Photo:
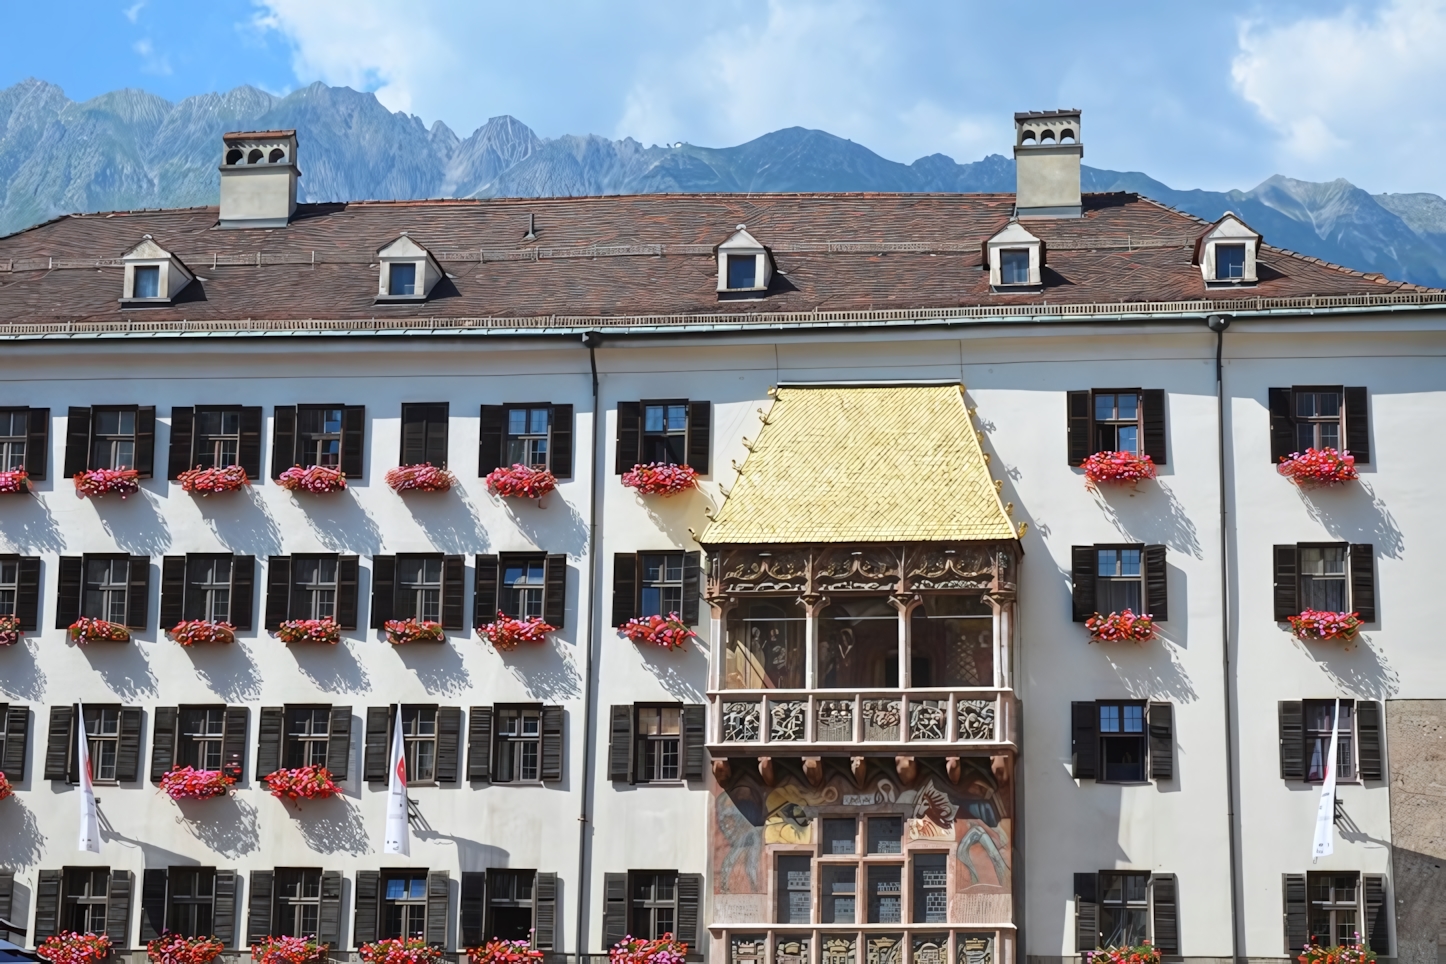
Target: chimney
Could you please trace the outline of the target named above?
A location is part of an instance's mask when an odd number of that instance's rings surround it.
[[[227,133],[223,135],[223,162],[221,166],[220,228],[264,228],[285,227],[296,208],[296,184],[300,174],[296,161],[297,139],[295,130]]]
[[[1080,129],[1081,111],[1074,109],[1015,113],[1016,143],[1014,148],[1017,181],[1016,200],[1016,216],[1020,218],[1077,218],[1081,216],[1081,160],[1083,152]]]

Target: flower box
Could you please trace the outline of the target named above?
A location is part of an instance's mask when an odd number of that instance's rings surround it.
[[[251,946],[251,957],[255,964],[318,964],[327,958],[329,946],[312,938],[268,936],[261,941]]]
[[[109,937],[103,934],[79,933],[72,931],[64,931],[59,934],[46,938],[37,949],[37,955],[52,964],[94,964],[109,956],[112,946]]]
[[[638,939],[628,935],[609,950],[610,964],[684,964],[688,944],[674,939],[672,933],[667,933],[660,939],[652,940]]]
[[[1354,457],[1347,452],[1338,451],[1333,448],[1327,447],[1320,449],[1309,448],[1304,452],[1282,457],[1277,472],[1301,486],[1335,485],[1358,479]]]
[[[1377,954],[1365,946],[1357,945],[1344,945],[1326,946],[1307,944],[1297,958],[1300,964],[1373,964],[1377,959]]]
[[[433,466],[429,463],[417,465],[407,465],[399,466],[388,471],[385,477],[386,484],[399,493],[406,491],[431,492],[447,492],[457,481],[455,476],[446,469]]]
[[[313,465],[308,467],[294,466],[284,471],[277,479],[278,484],[284,488],[293,491],[302,491],[314,494],[324,494],[338,492],[347,488],[345,475],[339,468]]]
[[[550,471],[537,469],[521,464],[515,464],[509,467],[495,469],[484,478],[489,491],[499,496],[528,499],[540,499],[555,489],[557,482],[555,477]]]
[[[185,937],[175,933],[168,932],[146,943],[147,957],[154,964],[211,964],[225,949],[224,943],[216,937]]]
[[[443,951],[419,938],[409,939],[386,939],[364,943],[359,947],[359,955],[366,964],[440,964],[443,958]]]
[[[73,478],[78,497],[88,497],[93,498],[108,494],[118,494],[122,499],[139,491],[139,474],[137,470],[129,469],[97,469],[75,474]]]
[[[15,645],[23,635],[19,617],[14,615],[0,615],[0,646]]]
[[[422,642],[440,643],[445,641],[445,633],[440,623],[432,621],[419,621],[415,619],[389,620],[385,622],[384,629],[388,642],[394,645]]]
[[[205,799],[226,795],[237,780],[223,771],[198,770],[188,766],[175,768],[163,775],[159,788],[173,800],[190,799]]]
[[[512,651],[522,643],[535,644],[542,644],[545,640],[546,633],[555,631],[555,627],[551,626],[538,616],[523,620],[508,617],[499,611],[494,622],[477,627],[478,635],[485,639],[498,651]]]
[[[249,478],[243,466],[236,465],[217,468],[203,468],[199,467],[181,472],[177,479],[185,492],[199,493],[203,496],[216,493],[235,492],[250,484]]]
[[[1144,479],[1156,478],[1156,468],[1151,456],[1119,451],[1106,451],[1092,454],[1083,463],[1084,475],[1090,487],[1103,482],[1112,483],[1136,483]]]
[[[68,627],[72,641],[82,645],[93,642],[128,642],[131,638],[130,631],[127,627],[101,619],[88,617],[82,617]]]
[[[666,616],[655,615],[630,619],[618,628],[621,633],[634,643],[654,645],[671,650],[684,648],[688,639],[698,636],[682,622],[678,613],[674,612]]]
[[[13,470],[0,472],[0,494],[21,494],[30,492],[31,484],[27,471],[21,468]]]
[[[1160,952],[1147,941],[1137,946],[1112,947],[1097,951],[1089,951],[1084,954],[1085,964],[1159,964],[1161,957]]]
[[[281,623],[274,635],[287,644],[305,642],[322,643],[334,645],[339,644],[341,637],[341,628],[335,620],[329,617],[322,619],[314,619],[292,620]]]
[[[13,788],[3,771],[0,771],[0,802],[13,795]]]
[[[544,958],[543,952],[533,949],[528,941],[493,940],[484,945],[466,949],[469,964],[531,964]]]
[[[231,643],[235,641],[235,627],[228,622],[197,619],[180,622],[167,631],[172,640],[184,646],[190,646],[207,643]]]
[[[1363,622],[1355,612],[1331,612],[1311,610],[1305,610],[1298,615],[1289,617],[1288,620],[1296,637],[1303,640],[1338,640],[1351,641],[1355,639]]]
[[[697,487],[698,472],[690,466],[658,462],[635,465],[633,469],[623,474],[621,481],[624,486],[635,489],[641,494],[671,496]]]
[[[293,769],[284,768],[276,770],[262,778],[271,794],[279,799],[324,799],[341,793],[341,789],[334,782],[328,769],[318,766],[307,766]]]
[[[1156,637],[1156,627],[1152,616],[1145,614],[1137,615],[1127,609],[1121,612],[1112,612],[1107,615],[1095,614],[1084,621],[1092,641],[1113,642],[1121,641],[1146,642]]]

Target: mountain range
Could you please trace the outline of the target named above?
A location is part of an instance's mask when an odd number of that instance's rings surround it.
[[[67,213],[216,204],[220,135],[227,131],[295,128],[299,131],[302,201],[645,193],[862,191],[1013,192],[1014,161],[996,154],[964,164],[938,153],[907,164],[890,161],[860,145],[824,132],[799,128],[782,129],[734,147],[659,146],[586,134],[543,139],[512,116],[494,117],[464,140],[438,120],[429,128],[416,116],[389,111],[371,94],[316,83],[281,97],[247,86],[172,102],[129,88],[75,103],[57,86],[32,78],[0,91],[0,235]],[[1210,221],[1233,210],[1273,244],[1351,267],[1433,287],[1446,287],[1446,200],[1432,193],[1371,194],[1342,179],[1319,184],[1275,175],[1249,191],[1176,190],[1142,173],[1085,168],[1082,177],[1084,191],[1133,191]]]

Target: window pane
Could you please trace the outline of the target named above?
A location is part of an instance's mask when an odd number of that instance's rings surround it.
[[[805,659],[806,620],[801,606],[791,600],[747,603],[729,613],[723,680],[724,688],[802,688]]]
[[[897,866],[868,866],[867,871],[869,894],[869,910],[868,923],[900,923],[902,919],[902,890],[901,886],[902,868]]]
[[[1005,249],[1000,252],[1001,262],[1001,284],[1028,284],[1030,280],[1029,271],[1029,264],[1030,258],[1028,249]]]
[[[857,823],[854,818],[824,818],[822,822],[823,834],[823,853],[835,855],[850,855],[856,853]]]
[[[810,924],[812,916],[811,870],[812,858],[808,856],[792,855],[780,855],[777,860],[778,923]]]
[[[844,600],[825,608],[818,621],[821,686],[826,688],[895,687],[899,685],[898,664],[899,613],[880,596]]]
[[[416,265],[412,263],[392,263],[390,267],[390,278],[389,295],[414,295],[415,288]]]
[[[916,687],[961,686],[993,686],[993,611],[979,594],[955,595],[925,597],[923,605],[915,608],[912,614],[912,685]]]
[[[822,923],[856,923],[856,884],[857,867],[850,866],[825,866],[821,872],[823,893],[822,910]]]
[[[133,297],[138,298],[154,298],[159,297],[159,266],[135,266],[134,271],[134,282]]]
[[[1245,245],[1229,244],[1217,244],[1215,249],[1216,255],[1216,279],[1243,278],[1245,259]]]
[[[650,405],[645,407],[644,420],[644,431],[649,432],[664,432],[664,406]]]
[[[732,289],[753,288],[756,283],[756,255],[727,255],[727,261],[728,287]]]
[[[1117,396],[1117,418],[1121,420],[1134,420],[1138,418],[1138,396],[1133,393],[1122,393]]]
[[[901,854],[902,830],[902,817],[874,817],[868,819],[868,854]]]

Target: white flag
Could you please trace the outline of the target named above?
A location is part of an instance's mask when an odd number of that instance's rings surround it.
[[[401,706],[398,705],[394,728],[390,759],[391,765],[383,852],[410,856],[410,848],[407,793],[407,778],[402,723]]]
[[[1313,848],[1313,864],[1321,856],[1333,854],[1333,836],[1335,801],[1337,777],[1337,762],[1340,702],[1338,698],[1335,702],[1332,733],[1326,763],[1326,768],[1316,820]]]
[[[93,787],[87,736],[82,705],[78,703],[76,707],[75,727],[77,734],[77,754],[80,796],[80,822],[77,849],[99,854],[101,850],[96,804]]]

